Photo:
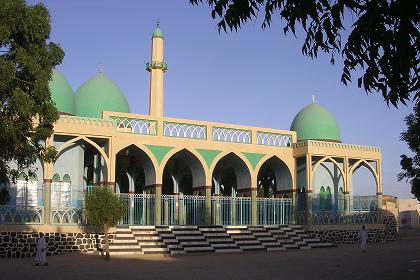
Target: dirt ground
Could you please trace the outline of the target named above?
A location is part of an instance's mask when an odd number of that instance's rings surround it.
[[[49,267],[33,267],[34,259],[0,259],[0,280],[25,279],[31,280],[38,279],[48,280],[53,279],[181,279],[279,279],[353,279],[364,279],[371,280],[375,279],[420,280],[420,230],[402,230],[398,241],[378,244],[368,244],[367,254],[362,254],[359,245],[340,245],[335,248],[277,252],[257,252],[230,254],[194,254],[175,256],[156,256],[152,255],[126,256],[113,256],[110,262],[106,262],[101,256],[75,253],[48,258]]]

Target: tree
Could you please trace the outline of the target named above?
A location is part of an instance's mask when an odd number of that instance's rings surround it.
[[[49,14],[44,5],[40,4],[29,6],[22,0],[0,0],[0,132],[0,186],[6,186],[10,176],[14,180],[23,168],[28,168],[38,159],[49,163],[55,158],[55,150],[45,146],[46,140],[52,135],[54,122],[58,119],[58,114],[54,104],[51,99],[48,85],[52,75],[52,68],[61,63],[64,53],[58,45],[49,41],[51,28]]]
[[[105,240],[106,260],[109,261],[110,260],[109,251],[109,237],[108,232],[110,227],[113,227],[117,225],[119,221],[123,218],[126,212],[126,207],[124,203],[116,196],[110,187],[106,186],[96,186],[98,187],[93,187],[91,191],[85,193],[85,205],[86,217],[89,225],[102,228],[105,235]]]
[[[420,47],[420,1],[401,0],[205,0],[190,0],[190,4],[197,5],[207,2],[212,11],[211,15],[214,20],[217,16],[219,21],[217,25],[219,30],[237,30],[245,23],[257,19],[261,10],[264,15],[261,28],[269,27],[273,22],[273,17],[278,16],[286,22],[283,30],[285,34],[292,32],[296,37],[296,30],[302,29],[306,36],[302,48],[302,53],[311,58],[316,58],[320,50],[331,55],[331,63],[334,64],[336,55],[341,53],[344,63],[341,82],[346,85],[351,82],[352,72],[361,70],[363,74],[358,79],[358,88],[363,87],[367,93],[374,91],[381,93],[385,101],[397,107],[400,102],[404,104],[411,99],[420,100],[420,79],[419,75]],[[349,31],[348,37],[344,32]]]
[[[401,135],[400,139],[408,144],[410,150],[414,153],[413,157],[409,157],[405,155],[401,155],[401,166],[404,171],[399,174],[397,179],[401,180],[405,179],[410,182],[411,186],[411,191],[420,202],[420,102],[417,102],[414,108],[414,112],[408,115],[405,119],[405,121],[407,128]]]
[[[6,185],[2,185],[4,186],[0,186],[0,205],[4,205],[8,203],[10,199],[10,196],[8,188]]]

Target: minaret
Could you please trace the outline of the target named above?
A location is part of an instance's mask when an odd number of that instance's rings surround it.
[[[146,64],[146,68],[150,73],[150,86],[149,109],[149,115],[157,117],[163,117],[163,75],[167,68],[163,54],[163,36],[162,32],[159,27],[159,20],[157,26],[153,33],[152,38],[152,43],[151,60]]]

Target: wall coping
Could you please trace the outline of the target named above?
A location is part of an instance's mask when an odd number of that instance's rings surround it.
[[[6,225],[2,224],[4,225],[0,225],[0,232],[33,232],[56,233],[102,233],[102,229],[94,227],[83,227],[72,225],[32,225],[28,224],[24,225]],[[110,228],[109,231],[110,234],[115,233],[116,228]]]

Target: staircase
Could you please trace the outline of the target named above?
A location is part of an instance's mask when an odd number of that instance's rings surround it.
[[[115,233],[115,237],[110,243],[110,252],[112,255],[121,254],[172,254],[199,253],[208,253],[212,252],[221,253],[241,252],[250,251],[274,251],[294,249],[304,249],[334,247],[334,244],[323,242],[316,238],[311,238],[300,226],[292,225],[286,226],[140,226],[118,227]]]

